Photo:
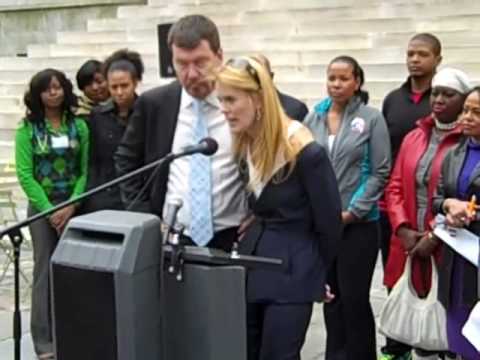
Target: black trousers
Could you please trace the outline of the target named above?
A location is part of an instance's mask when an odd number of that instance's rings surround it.
[[[347,225],[344,230],[339,249],[339,253],[328,277],[328,281],[335,296],[333,302],[324,304],[324,312],[327,334],[326,360],[376,360],[376,338],[374,317],[370,302],[370,289],[378,252],[378,238],[379,230],[377,221]]]
[[[220,249],[229,252],[232,250],[233,243],[238,239],[238,227],[232,227],[216,232],[213,237],[207,245],[207,247],[212,248]],[[196,245],[189,236],[182,236],[180,241],[182,245],[191,246],[196,246]]]
[[[289,304],[284,304],[270,303],[266,304],[260,303],[249,303],[247,306],[247,334],[248,360],[300,360],[300,352],[305,340],[305,336],[309,325],[313,307],[313,303]]]
[[[383,266],[384,270],[387,263],[392,232],[391,225],[387,213],[381,210],[380,214],[379,225],[380,225],[379,244],[380,251],[381,251]]]

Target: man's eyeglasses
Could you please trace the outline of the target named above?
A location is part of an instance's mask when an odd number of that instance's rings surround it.
[[[256,81],[260,88],[261,86],[260,80],[256,70],[249,62],[246,58],[238,57],[236,58],[232,58],[230,59],[226,62],[226,66],[229,66],[239,70],[243,70],[248,72],[252,78]]]

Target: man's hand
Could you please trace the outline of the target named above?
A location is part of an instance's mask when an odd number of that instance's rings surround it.
[[[251,215],[249,215],[241,222],[237,232],[238,236],[238,241],[241,241],[243,238],[247,229],[251,224],[254,221],[255,217],[252,213]]]

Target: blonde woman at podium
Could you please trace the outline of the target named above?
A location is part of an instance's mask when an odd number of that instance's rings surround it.
[[[281,271],[249,270],[247,284],[247,318],[248,360],[300,360],[300,353],[311,317],[313,301],[323,301],[326,294],[326,273],[336,253],[337,243],[341,233],[341,205],[334,173],[324,149],[314,141],[310,131],[299,122],[289,119],[283,111],[271,78],[263,66],[252,57],[240,57],[229,60],[217,75],[218,85],[217,91],[222,110],[229,124],[233,137],[233,153],[240,166],[250,193],[250,207],[255,219],[239,244],[239,253],[282,259],[284,264]]]

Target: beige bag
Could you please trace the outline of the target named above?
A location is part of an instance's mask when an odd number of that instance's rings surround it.
[[[409,255],[406,262],[403,274],[394,286],[381,311],[379,319],[379,331],[383,334],[393,339],[420,349],[436,351],[448,350],[446,319],[446,311],[437,298],[438,292],[438,274],[436,265],[433,257],[431,257],[432,267],[432,283],[430,291],[426,298],[419,298],[411,282],[411,258]]]

